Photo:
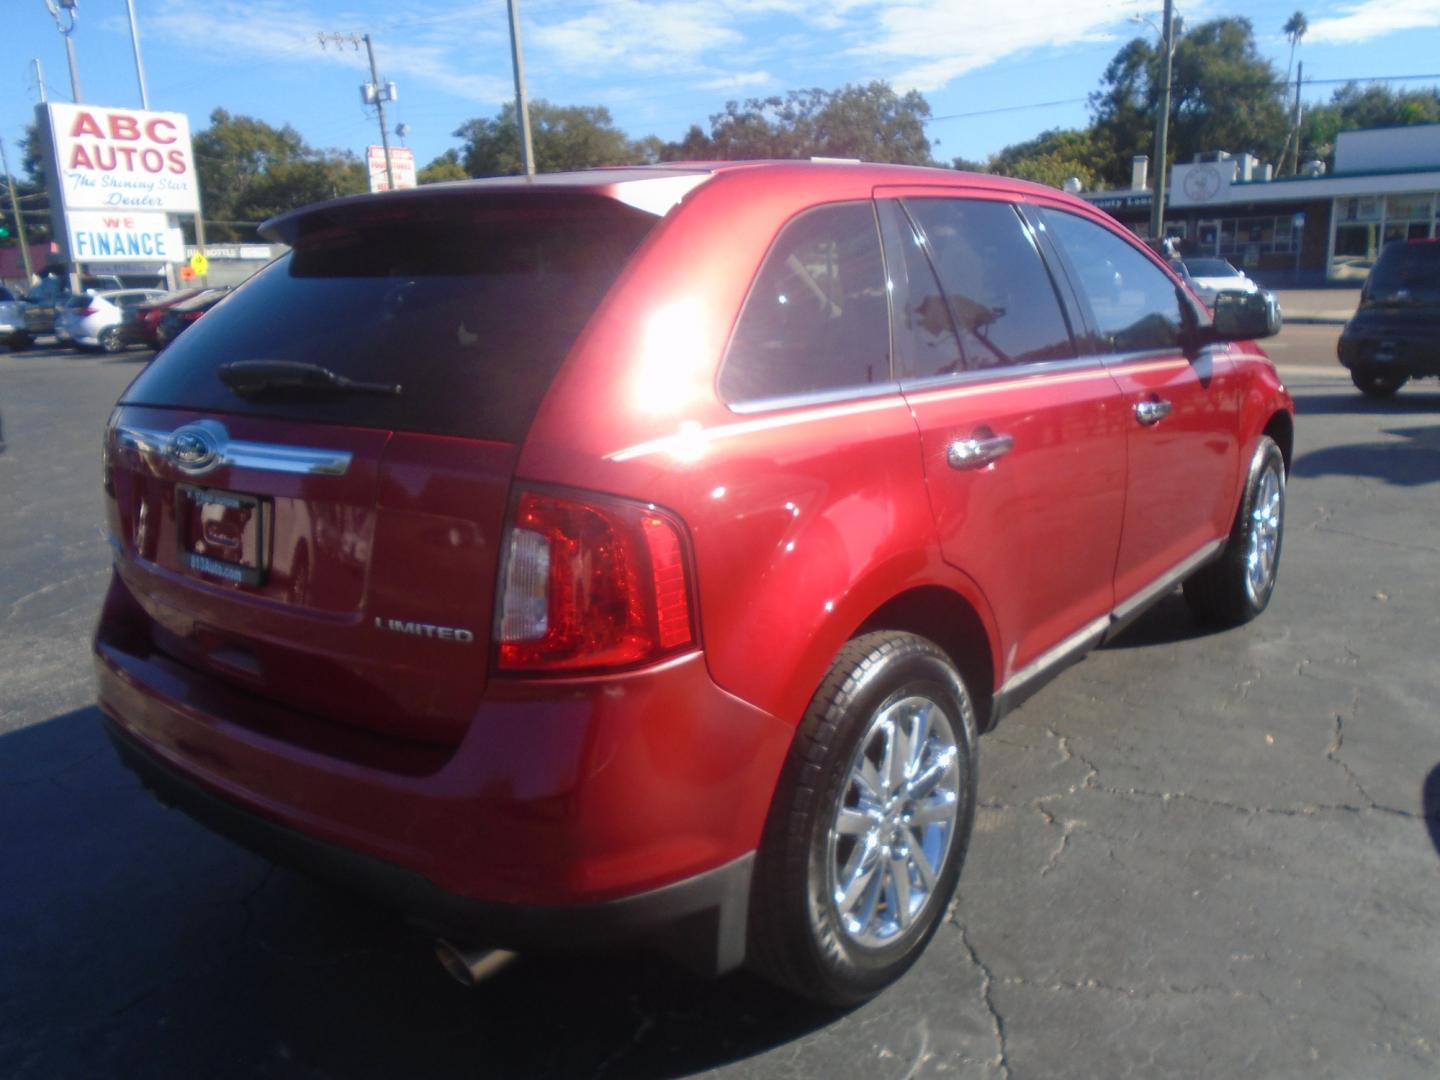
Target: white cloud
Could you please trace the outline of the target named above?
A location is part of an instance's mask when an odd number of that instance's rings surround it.
[[[735,90],[769,85],[775,81],[767,71],[753,71],[721,75],[695,84],[701,89],[726,92]]]
[[[1408,30],[1440,28],[1440,3],[1435,0],[1362,0],[1362,2],[1343,6],[1341,15],[1318,19],[1311,22],[1301,44],[1345,44],[1362,42],[1391,33]]]
[[[146,15],[146,32],[231,61],[239,55],[256,64],[289,62],[301,67],[322,64],[354,69],[360,82],[369,77],[363,46],[320,44],[319,34],[351,31],[344,23],[356,17],[345,16],[338,25],[313,13],[276,0],[168,0]],[[474,35],[459,42],[431,20],[411,33],[375,37],[381,77],[393,80],[412,79],[429,83],[453,95],[475,101],[498,102],[511,94],[509,79],[475,71]]]
[[[1077,4],[1070,0],[1034,0],[1022,9],[1003,10],[970,3],[961,4],[948,0],[914,0],[905,4],[885,7],[878,12],[878,38],[852,49],[856,55],[884,58],[906,64],[890,77],[898,90],[932,91],[969,72],[995,63],[1013,54],[1040,47],[1059,47],[1111,39],[1106,30],[1127,19],[1136,5],[1118,0],[1105,4]]]

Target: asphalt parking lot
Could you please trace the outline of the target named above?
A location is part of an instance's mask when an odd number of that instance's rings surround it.
[[[1413,384],[1387,404],[1363,400],[1333,361],[1337,326],[1290,326],[1270,347],[1301,410],[1279,587],[1269,611],[1247,628],[1215,634],[1193,623],[1178,595],[1163,602],[1120,640],[1066,673],[981,741],[981,812],[955,908],[917,968],[874,1002],[844,1015],[801,1006],[742,975],[706,985],[644,957],[523,958],[477,991],[464,991],[439,969],[425,940],[380,912],[259,861],[151,801],[114,759],[93,710],[87,642],[109,569],[101,532],[98,437],[110,406],[148,354],[103,358],[38,350],[0,358],[0,712],[0,1072],[5,1077],[666,1077],[708,1072],[735,1077],[1432,1077],[1440,1073],[1440,514],[1440,382]]]

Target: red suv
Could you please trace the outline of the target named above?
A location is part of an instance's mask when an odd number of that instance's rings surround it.
[[[1221,295],[1212,316],[1134,237],[1082,202],[1041,186],[938,170],[799,162],[662,167],[453,184],[316,205],[274,219],[265,234],[293,248],[170,346],[125,392],[106,431],[104,473],[115,570],[96,638],[100,704],[121,755],[161,797],[272,857],[376,893],[475,961],[471,946],[574,947],[630,941],[663,948],[712,973],[748,963],[797,992],[833,1002],[858,1002],[903,973],[935,931],[955,887],[975,814],[977,733],[1177,585],[1203,616],[1235,623],[1260,613],[1275,586],[1293,408],[1269,360],[1248,340],[1275,330],[1247,295]]]

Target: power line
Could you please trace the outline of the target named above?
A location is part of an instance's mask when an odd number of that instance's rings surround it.
[[[925,118],[924,123],[934,123],[942,121],[986,116],[1088,102],[1091,96],[1082,97],[964,112]],[[1348,77],[1318,79],[1304,79],[1302,86],[1310,86],[1432,80],[1440,80],[1440,72],[1409,75]],[[1257,81],[1210,85],[1210,90],[1281,89],[1287,90],[1297,85],[1297,80]]]

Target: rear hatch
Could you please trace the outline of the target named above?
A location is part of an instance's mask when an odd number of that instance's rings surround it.
[[[1431,349],[1440,341],[1440,240],[1393,241],[1383,249],[1362,290],[1359,308],[1346,333],[1381,339],[1403,349],[1407,345]]]
[[[137,602],[146,646],[195,671],[310,715],[430,743],[457,742],[481,695],[490,655],[493,596],[512,476],[523,438],[553,374],[656,217],[607,198],[588,194],[484,194],[445,198],[385,197],[323,207],[283,222],[294,249],[223,301],[171,345],[125,392],[107,434],[107,485],[118,570]]]

